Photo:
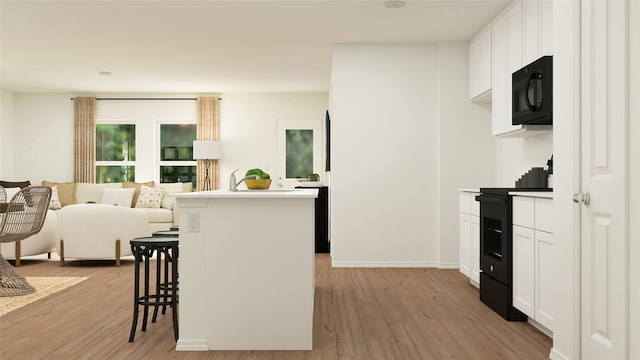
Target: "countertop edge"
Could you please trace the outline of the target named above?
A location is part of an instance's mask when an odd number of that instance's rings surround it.
[[[302,198],[317,198],[318,194],[318,189],[308,188],[302,189],[293,189],[289,191],[274,191],[264,190],[238,191],[234,192],[226,190],[219,190],[203,191],[184,193],[179,193],[175,194],[176,199],[212,198],[223,198],[227,199],[234,198],[240,199],[257,198],[279,198],[283,199]]]
[[[553,191],[541,191],[523,192],[513,191],[515,192],[510,192],[507,194],[514,196],[530,197],[535,198],[541,198],[552,199],[554,198],[553,193]]]
[[[478,188],[457,188],[456,190],[460,192],[480,193],[480,189]]]

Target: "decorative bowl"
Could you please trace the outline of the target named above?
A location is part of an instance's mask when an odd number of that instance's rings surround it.
[[[272,179],[262,179],[258,180],[254,179],[247,179],[246,178],[245,183],[248,189],[255,190],[262,190],[267,189],[270,187]]]

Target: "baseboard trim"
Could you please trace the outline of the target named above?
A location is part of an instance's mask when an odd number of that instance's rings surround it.
[[[570,360],[570,358],[565,357],[565,356],[554,348],[552,348],[549,355],[549,359],[552,360]]]
[[[356,262],[350,261],[344,262],[332,260],[332,267],[337,268],[365,268],[369,267],[374,268],[438,268],[441,266],[437,263],[421,262]]]
[[[208,344],[208,340],[186,340],[178,339],[175,350],[178,351],[209,351]]]
[[[439,269],[458,269],[460,268],[459,263],[440,263],[438,266]]]

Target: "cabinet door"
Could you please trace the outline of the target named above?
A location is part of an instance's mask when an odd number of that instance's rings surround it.
[[[524,40],[523,57],[523,64],[526,65],[536,60],[540,55],[539,43],[540,38],[539,9],[540,4],[539,0],[523,0],[523,36]]]
[[[487,29],[474,39],[469,48],[468,64],[469,99],[481,101],[480,97],[491,91],[491,83],[492,79],[491,74],[491,30]]]
[[[506,116],[506,101],[507,97],[506,90],[506,76],[507,72],[506,63],[506,21],[503,16],[494,23],[491,30],[492,40],[492,135],[498,135],[505,132]]]
[[[470,222],[471,215],[462,213],[460,213],[459,230],[460,253],[459,258],[459,269],[462,273],[468,277],[472,276],[471,275],[470,268],[470,249],[471,227],[471,220]]]
[[[540,51],[538,57],[549,55],[553,55],[553,1],[543,0],[539,0],[539,45]]]
[[[523,67],[522,52],[523,54],[522,17],[522,3],[518,3],[506,13],[506,30],[507,62],[506,85],[505,83],[506,93],[505,106],[503,110],[505,113],[505,131],[513,131],[523,128],[519,125],[512,125],[512,73]]]
[[[553,253],[554,249],[553,234],[537,230],[535,231],[536,253],[536,284],[535,291],[536,295],[535,304],[535,320],[553,332],[553,314],[554,294],[553,285],[554,281],[553,264]]]
[[[534,230],[519,226],[513,226],[513,306],[521,311],[531,318],[535,318],[535,263],[534,259],[535,255]]]
[[[480,220],[479,216],[472,216],[470,217],[471,221],[471,226],[470,249],[471,247],[470,258],[471,283],[477,287],[479,287],[480,275]]]

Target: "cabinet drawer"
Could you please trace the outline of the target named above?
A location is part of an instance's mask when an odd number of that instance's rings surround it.
[[[471,206],[470,204],[471,210],[471,215],[478,216],[480,215],[480,202],[476,201],[475,198],[480,193],[471,193]]]
[[[513,220],[512,218],[513,225],[517,225],[530,228],[534,228],[534,198],[526,197],[515,196],[513,199]]]
[[[535,198],[535,229],[551,233],[553,233],[553,202],[551,199],[547,199]]]
[[[469,193],[463,192],[461,192],[459,196],[459,209],[460,213],[469,214],[470,214],[471,209],[470,208],[470,197]]]

